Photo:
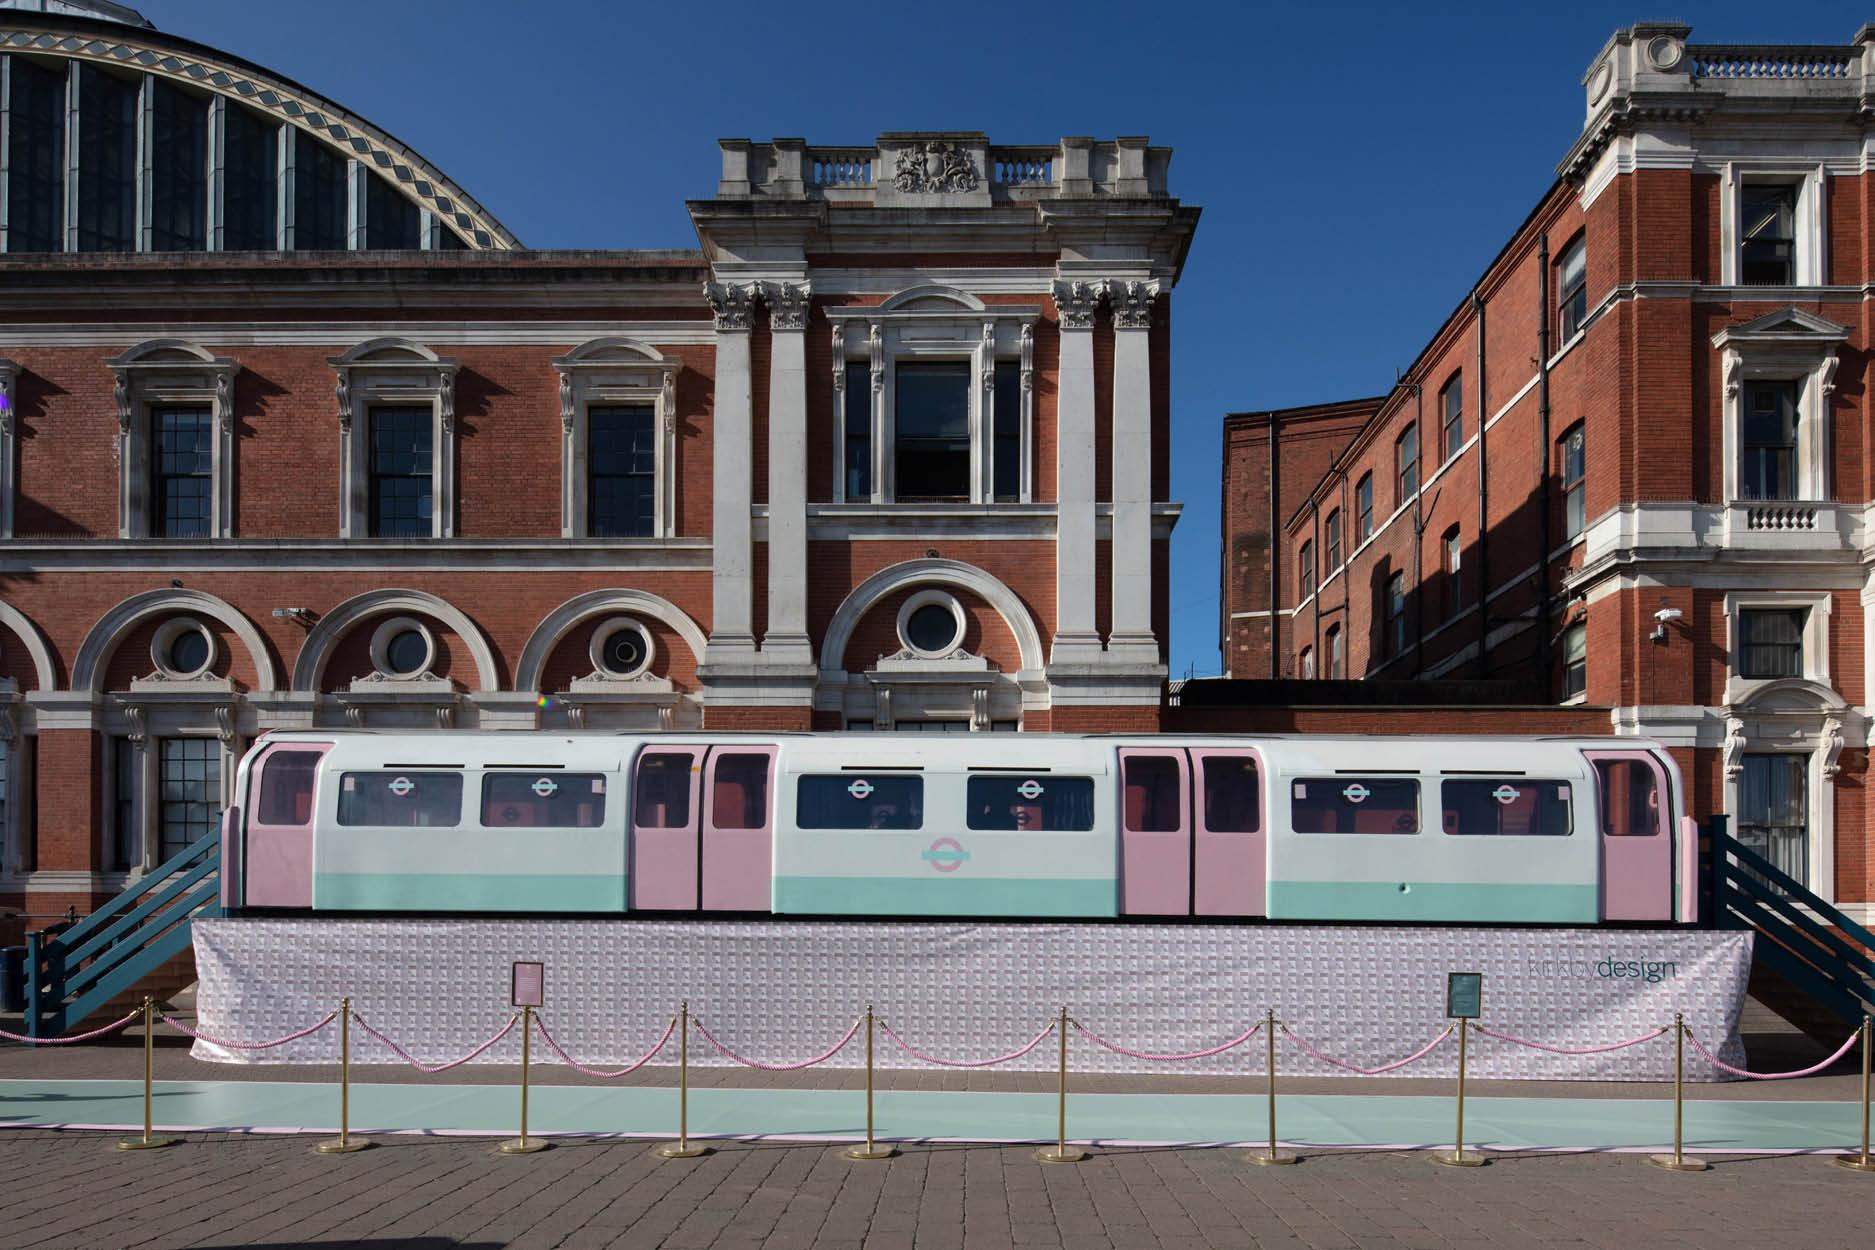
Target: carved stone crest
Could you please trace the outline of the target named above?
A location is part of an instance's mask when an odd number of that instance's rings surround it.
[[[939,193],[969,192],[977,189],[979,178],[968,153],[951,142],[932,141],[902,149],[896,157],[893,178],[895,188],[902,193],[934,192]]]

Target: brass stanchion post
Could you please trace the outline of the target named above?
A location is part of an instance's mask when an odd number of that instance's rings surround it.
[[[523,1043],[520,1112],[520,1132],[518,1137],[504,1142],[498,1148],[498,1152],[504,1154],[530,1154],[549,1149],[551,1142],[540,1139],[530,1139],[528,1135],[528,1112],[531,1052],[531,1035],[533,1023],[532,1006],[522,1006]]]
[[[689,1021],[686,999],[680,1006],[679,1022],[680,1040],[679,1141],[659,1147],[656,1152],[659,1156],[668,1159],[680,1159],[700,1157],[712,1153],[712,1148],[704,1145],[695,1145],[689,1142],[687,1129],[688,1049],[688,1037]]]
[[[1468,1018],[1461,1017],[1458,1024],[1459,1040],[1458,1074],[1457,1079],[1455,1147],[1450,1151],[1434,1151],[1431,1157],[1433,1161],[1447,1166],[1462,1167],[1476,1167],[1485,1165],[1489,1160],[1480,1152],[1466,1150],[1464,1144],[1464,1117],[1467,1050]]]
[[[1674,1108],[1674,1141],[1672,1155],[1651,1155],[1647,1162],[1663,1169],[1681,1172],[1700,1172],[1708,1170],[1709,1165],[1703,1159],[1686,1157],[1683,1152],[1683,1057],[1685,1030],[1682,1013],[1675,1013],[1673,1028],[1675,1039]]]
[[[1069,1022],[1066,1008],[1064,1004],[1060,1010],[1057,1026],[1059,1033],[1058,1089],[1058,1138],[1056,1147],[1039,1150],[1036,1157],[1044,1163],[1073,1163],[1087,1158],[1087,1151],[1077,1147],[1070,1147],[1065,1140],[1065,1119],[1067,1088],[1067,1055]]]
[[[361,1151],[376,1144],[368,1140],[352,1140],[349,1135],[349,1025],[351,1017],[349,996],[342,998],[339,1016],[341,1024],[341,1105],[339,1137],[321,1143],[314,1147],[314,1152],[321,1154],[340,1154]]]
[[[1275,1035],[1277,1024],[1272,1007],[1265,1013],[1268,1122],[1268,1145],[1266,1151],[1253,1151],[1246,1156],[1248,1162],[1261,1166],[1290,1165],[1299,1162],[1299,1156],[1291,1152],[1278,1150],[1277,1140],[1276,1073]]]
[[[874,1131],[874,1027],[875,1021],[873,1008],[869,1003],[865,1018],[866,1044],[866,1141],[863,1147],[854,1146],[845,1152],[846,1158],[862,1161],[889,1159],[899,1152],[891,1145],[882,1146],[876,1145]]]
[[[146,994],[142,1007],[144,1039],[144,1065],[143,1128],[141,1137],[120,1139],[116,1144],[118,1150],[138,1150],[164,1147],[176,1144],[177,1139],[153,1136],[153,1063],[154,999]]]
[[[1861,1029],[1862,1076],[1861,1095],[1861,1146],[1859,1155],[1840,1155],[1834,1161],[1837,1166],[1866,1173],[1875,1172],[1875,1160],[1871,1160],[1870,1147],[1871,1068],[1871,1033],[1875,1024],[1866,1014]]]

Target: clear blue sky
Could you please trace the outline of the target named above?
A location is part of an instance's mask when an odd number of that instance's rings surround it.
[[[1582,73],[1613,29],[1655,14],[1629,4],[1319,5],[1180,7],[1168,4],[988,5],[943,12],[925,3],[842,8],[781,2],[642,5],[616,0],[320,0],[132,0],[160,28],[225,49],[300,80],[411,143],[534,247],[694,247],[683,201],[714,194],[718,136],[801,136],[814,143],[866,142],[885,129],[977,129],[1004,143],[1051,142],[1063,135],[1145,135],[1175,148],[1170,189],[1205,212],[1174,304],[1173,497],[1185,503],[1172,561],[1173,675],[1216,673],[1220,415],[1380,392],[1407,365],[1547,187],[1583,119]],[[1824,0],[1797,5],[1681,4],[1695,42],[1845,43],[1872,12]]]

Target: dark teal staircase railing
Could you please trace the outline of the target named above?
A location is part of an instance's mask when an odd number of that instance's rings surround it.
[[[190,947],[193,919],[221,915],[219,899],[220,832],[206,835],[145,876],[113,900],[73,924],[27,935],[27,1034],[49,1038],[63,1034]]]
[[[1710,838],[1708,865],[1712,907],[1710,919],[1717,927],[1756,930],[1755,958],[1847,1025],[1859,1025],[1866,1014],[1875,1014],[1875,935],[1729,834],[1724,817],[1716,817],[1707,828]]]

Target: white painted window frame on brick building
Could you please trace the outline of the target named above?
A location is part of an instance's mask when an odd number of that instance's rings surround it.
[[[826,313],[832,325],[832,378],[836,436],[833,440],[833,502],[886,504],[895,503],[894,453],[896,366],[899,361],[968,362],[972,368],[968,395],[971,448],[969,504],[995,503],[994,424],[994,372],[997,362],[1020,364],[1020,457],[1017,503],[1033,502],[1034,374],[1033,329],[1040,315],[1039,306],[989,305],[974,295],[946,286],[920,285],[896,293],[875,307],[827,308]],[[871,498],[853,501],[845,497],[843,425],[847,362],[870,361],[872,394],[870,409]]]
[[[1815,286],[1825,284],[1827,254],[1826,168],[1821,163],[1801,158],[1755,158],[1725,161],[1721,169],[1720,226],[1721,286],[1742,285],[1743,241],[1741,232],[1742,194],[1747,184],[1794,185],[1797,189],[1793,228],[1794,246],[1792,286]],[[1753,286],[1752,290],[1779,289]]]
[[[590,408],[598,405],[649,405],[653,408],[655,437],[655,512],[652,538],[663,539],[676,533],[676,381],[682,362],[666,358],[653,347],[629,338],[610,336],[593,339],[551,362],[558,375],[562,444],[562,538],[589,538],[590,522]]]
[[[115,376],[114,397],[118,424],[117,453],[119,468],[119,538],[152,538],[151,428],[155,410],[172,405],[207,405],[212,423],[210,538],[233,537],[233,483],[235,454],[233,384],[241,366],[232,358],[218,357],[191,342],[167,338],[146,341],[105,362]]]
[[[1723,492],[1727,509],[1769,516],[1781,501],[1743,500],[1741,478],[1746,383],[1758,381],[1798,382],[1798,501],[1820,503],[1830,500],[1831,401],[1847,327],[1793,306],[1717,332],[1710,341],[1721,352],[1723,420]],[[1754,524],[1749,516],[1728,517],[1727,529],[1765,528],[1763,521]],[[1785,522],[1791,528],[1807,529],[1811,526]]]
[[[370,419],[373,406],[429,406],[432,412],[432,538],[453,538],[456,467],[454,390],[458,363],[406,338],[386,337],[369,340],[328,361],[335,372],[340,445],[340,538],[370,538]]]

